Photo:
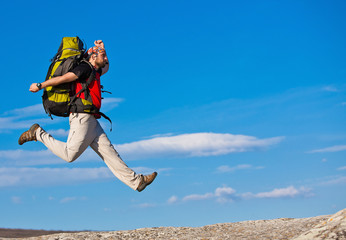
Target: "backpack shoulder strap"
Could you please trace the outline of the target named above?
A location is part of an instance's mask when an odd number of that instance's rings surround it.
[[[84,83],[82,89],[71,98],[71,102],[73,102],[79,94],[80,94],[85,91],[86,91],[87,88],[92,81],[95,80],[96,76],[95,70],[93,66],[92,66],[90,62],[83,59],[81,62],[85,62],[86,63],[91,67],[92,71],[88,79],[85,84]]]

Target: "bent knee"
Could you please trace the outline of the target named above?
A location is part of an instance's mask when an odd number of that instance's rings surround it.
[[[69,154],[65,160],[66,162],[71,163],[77,159],[80,155],[81,154],[76,153],[78,154]]]

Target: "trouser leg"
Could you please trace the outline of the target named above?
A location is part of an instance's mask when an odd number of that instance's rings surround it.
[[[142,175],[137,174],[124,163],[120,156],[111,143],[107,136],[98,122],[97,123],[97,136],[91,144],[91,148],[101,157],[112,172],[117,178],[130,187],[135,190],[137,189],[140,183]]]
[[[68,139],[66,143],[55,139],[48,133],[41,128],[36,131],[36,136],[37,140],[41,142],[50,150],[56,155],[66,161],[71,162],[78,158],[86,149],[89,146],[96,136],[95,127],[98,122],[93,116],[89,114],[71,113],[69,118],[70,128]]]

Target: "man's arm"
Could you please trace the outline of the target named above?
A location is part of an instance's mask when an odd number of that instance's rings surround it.
[[[94,42],[94,43],[96,47],[101,47],[99,48],[105,49],[104,42],[101,40],[97,40],[95,41]],[[100,75],[103,75],[108,72],[109,68],[109,60],[107,55],[107,62],[106,66],[102,68],[102,74]]]
[[[65,74],[64,75],[52,78],[42,83],[41,84],[41,89],[44,88],[51,86],[55,86],[60,84],[74,81],[78,79],[78,76],[75,74],[71,72],[69,72]],[[40,90],[37,86],[37,83],[32,83],[30,87],[29,91],[33,92],[37,92]]]
[[[106,66],[102,68],[102,74],[100,75],[103,75],[108,72],[109,68],[109,60],[108,60],[106,65],[104,65]]]

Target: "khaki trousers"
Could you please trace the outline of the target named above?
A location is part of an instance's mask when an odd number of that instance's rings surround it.
[[[37,140],[41,142],[57,156],[68,162],[72,162],[78,158],[87,148],[89,146],[101,157],[108,167],[117,178],[133,189],[136,190],[140,183],[142,175],[137,174],[125,164],[113,146],[97,120],[93,115],[84,113],[71,113],[69,117],[70,130],[67,142],[66,143],[55,139],[41,128],[37,128],[36,135]]]

